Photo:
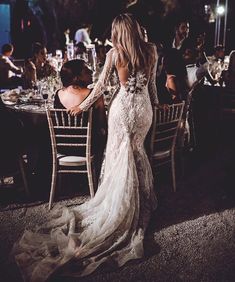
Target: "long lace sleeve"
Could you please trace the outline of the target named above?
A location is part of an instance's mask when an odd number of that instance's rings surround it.
[[[158,61],[158,57],[155,45],[153,48],[155,55],[155,63],[151,70],[149,82],[148,89],[149,89],[149,93],[152,105],[155,105],[159,103],[158,94],[157,96],[156,79],[157,65]]]
[[[108,82],[113,71],[114,62],[113,57],[113,53],[114,49],[111,49],[107,54],[105,64],[102,73],[101,73],[97,83],[96,84],[94,88],[90,94],[85,100],[85,101],[80,104],[79,107],[84,111],[85,111],[101,96],[104,92],[106,88]]]

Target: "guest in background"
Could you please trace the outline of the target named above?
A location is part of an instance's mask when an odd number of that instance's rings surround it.
[[[14,48],[12,44],[4,44],[2,47],[2,53],[0,56],[0,83],[1,87],[6,87],[13,88],[18,86],[22,86],[22,78],[15,75],[20,75],[23,73],[23,69],[18,67],[11,61],[11,57],[13,53],[14,49]]]
[[[79,42],[76,44],[76,48],[75,53],[78,59],[81,59],[86,60],[87,58],[87,50],[85,44],[83,42]]]
[[[177,49],[178,50],[182,53],[183,53],[187,46],[191,45],[191,41],[189,37],[189,22],[186,20],[180,20],[176,25],[174,31],[174,33],[173,37],[169,37],[164,44],[164,48],[168,49],[173,48]]]
[[[223,61],[225,56],[225,52],[224,47],[223,45],[217,45],[216,47],[215,45],[213,56],[212,54],[211,60],[216,61],[220,60]]]
[[[177,24],[175,30],[175,35],[172,44],[172,48],[177,48],[175,49],[180,50],[185,42],[186,38],[188,38],[189,32],[189,22],[187,21],[182,21]]]
[[[163,60],[163,66],[165,70],[166,74],[166,87],[171,97],[171,102],[173,103],[177,103],[183,101],[181,100],[186,100],[187,96],[188,89],[187,82],[187,73],[185,64],[180,52],[176,49],[172,48],[172,49],[166,51],[166,53]]]
[[[70,42],[70,30],[68,27],[64,32],[65,42],[66,47]]]
[[[220,78],[223,68],[225,53],[224,47],[222,45],[219,45],[215,46],[213,55],[209,57],[208,56],[209,62],[209,68],[211,73],[213,77],[213,78],[218,80]]]
[[[47,77],[51,75],[56,75],[56,71],[55,67],[51,65],[49,61],[47,59],[47,50],[45,46],[38,42],[37,42],[33,44],[32,51],[32,58],[26,60],[25,65],[25,72],[24,76],[25,80],[25,88],[31,88],[35,83],[37,79],[41,79],[45,77]]]
[[[86,24],[83,24],[82,23],[81,28],[79,28],[76,32],[74,37],[75,43],[76,44],[80,43],[78,42],[83,42],[85,46],[89,45],[92,41],[91,41],[89,33],[90,31],[90,26]]]
[[[92,83],[92,71],[87,67],[86,63],[82,60],[72,60],[65,63],[62,67],[60,74],[61,80],[63,85],[63,89],[58,90],[55,95],[54,103],[54,107],[57,108],[68,109],[75,106],[81,104],[89,95],[92,89],[88,89],[87,86]],[[92,138],[92,150],[95,156],[95,162],[96,172],[98,176],[100,173],[103,155],[104,150],[106,142],[107,126],[104,104],[103,96],[101,96],[95,103],[93,107],[93,115]]]
[[[201,64],[197,63],[198,53],[196,49],[191,48],[187,48],[184,53],[183,56],[184,61],[185,61],[187,73],[187,79],[188,87],[191,89],[195,83],[199,81],[205,76],[210,83],[210,84],[214,85],[217,81],[213,79],[213,78],[210,73],[206,64],[199,65]]]

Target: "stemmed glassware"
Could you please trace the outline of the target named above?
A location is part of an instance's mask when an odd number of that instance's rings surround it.
[[[55,55],[56,53],[55,59],[56,57],[57,65],[57,71],[60,71],[63,63],[63,55],[62,50],[58,49],[57,48]]]
[[[48,95],[49,97],[48,93],[48,89],[46,88],[42,88],[41,93],[42,97],[44,100],[44,106],[46,110],[48,99]]]

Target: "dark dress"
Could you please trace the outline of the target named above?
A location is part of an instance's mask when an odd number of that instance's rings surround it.
[[[102,97],[96,101],[93,106],[92,132],[92,138],[91,144],[92,142],[91,150],[92,148],[92,154],[94,154],[95,158],[95,163],[96,175],[99,176],[101,168],[104,151],[106,145],[107,137],[107,123],[105,111],[104,107],[100,107],[101,101],[104,98]],[[66,109],[62,103],[61,102],[58,95],[59,90],[58,90],[55,95],[54,100],[54,108],[61,109]],[[76,154],[79,155],[80,152],[78,147]],[[60,151],[59,153],[71,153],[66,151],[67,152]],[[89,96],[88,94],[87,96],[84,100]]]

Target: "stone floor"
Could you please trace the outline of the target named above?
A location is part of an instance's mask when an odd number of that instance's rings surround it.
[[[208,140],[185,155],[185,166],[184,177],[182,177],[178,162],[177,167],[177,193],[172,192],[171,179],[168,168],[162,170],[155,177],[155,190],[158,197],[158,208],[153,214],[145,239],[145,256],[142,260],[130,262],[120,269],[99,269],[91,275],[80,279],[55,277],[52,281],[167,281],[219,281],[235,282],[235,145],[234,134],[227,130],[220,132],[218,139],[212,142]],[[48,191],[37,185],[32,181],[35,185],[31,188],[35,193],[29,200],[25,197],[23,192],[12,187],[1,189],[0,194],[0,265],[1,281],[21,281],[20,275],[15,266],[10,264],[7,258],[13,243],[18,239],[25,228],[29,228],[45,220],[49,216],[47,210]],[[66,179],[63,187],[71,186],[71,190],[66,189],[57,195],[56,205],[74,205],[78,204],[86,199],[87,190],[77,185],[69,185],[77,182]],[[75,198],[69,196],[79,190],[80,192]]]

